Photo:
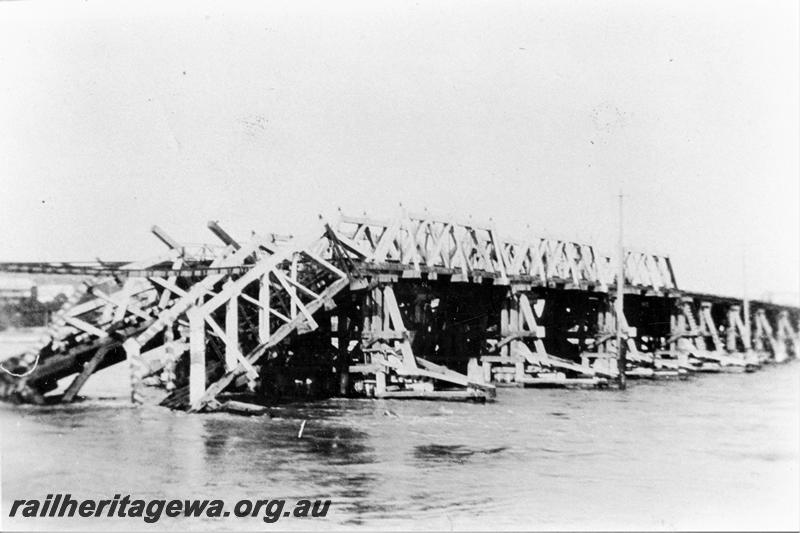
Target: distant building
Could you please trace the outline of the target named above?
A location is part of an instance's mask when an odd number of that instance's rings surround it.
[[[50,283],[45,279],[6,276],[0,278],[0,331],[10,328],[33,327],[40,327],[46,325],[52,316],[76,290],[76,285],[60,282]]]
[[[52,283],[38,284],[33,280],[28,278],[12,277],[0,277],[0,304],[6,303],[18,303],[27,300],[33,299],[43,303],[47,303],[55,301],[60,295],[64,298],[68,298],[75,292],[76,288],[74,284]]]
[[[45,284],[37,286],[37,298],[39,302],[46,303],[53,301],[60,295],[69,298],[76,290],[74,285],[66,284]]]
[[[33,280],[26,278],[1,277],[0,280],[0,302],[4,303],[19,302],[33,298],[37,296],[36,284]]]

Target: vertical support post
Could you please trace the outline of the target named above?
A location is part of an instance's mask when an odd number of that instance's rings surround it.
[[[237,365],[237,353],[239,349],[239,329],[238,294],[234,292],[231,296],[226,305],[225,329],[225,333],[227,337],[227,341],[225,347],[225,362],[226,370],[233,370]]]
[[[508,328],[510,334],[518,333],[521,329],[520,327],[521,319],[519,310],[520,304],[520,299],[519,295],[516,295],[510,303],[510,307],[509,311],[508,320],[509,324]]]
[[[729,307],[728,312],[728,317],[726,333],[727,336],[726,341],[726,348],[728,352],[733,353],[738,351],[737,338],[737,330],[738,316],[740,311],[740,307],[734,304]],[[745,344],[744,350],[746,353],[747,347]]]
[[[384,321],[388,319],[384,304],[384,286],[379,285],[372,290],[372,299],[373,305],[371,323],[373,332],[380,332],[384,327]],[[386,367],[382,364],[376,372],[376,379],[375,394],[378,398],[386,392]],[[381,360],[386,356],[382,353]]]
[[[337,368],[339,371],[339,393],[343,396],[348,395],[349,385],[349,360],[348,347],[349,341],[348,330],[348,316],[340,306],[338,311],[337,320],[338,356]]]
[[[597,315],[597,330],[601,335],[607,331],[608,323],[606,306],[607,300],[603,301],[603,307]],[[595,351],[598,355],[598,359],[595,360],[595,366],[601,364],[599,358],[600,354],[606,352],[607,342],[595,342]]]
[[[290,285],[289,291],[292,295],[291,299],[290,310],[290,317],[293,321],[296,317],[297,313],[297,307],[296,300],[297,290],[294,285]],[[292,260],[290,270],[290,274],[292,281],[297,282],[298,256],[296,253],[292,255]]]
[[[670,334],[675,336],[678,326],[678,318],[674,312],[670,316]],[[669,348],[671,355],[674,355],[677,350],[677,339],[670,342]]]
[[[189,380],[189,402],[192,407],[198,405],[204,394],[206,389],[205,336],[205,327],[203,315],[195,310],[191,310],[187,312],[189,320],[190,334],[190,357]]]
[[[173,327],[171,325],[166,328],[164,335],[165,351],[165,356],[164,367],[162,373],[162,380],[165,384],[166,390],[170,392],[175,389],[175,372],[176,358]]]
[[[518,294],[511,299],[508,317],[509,326],[508,324],[509,334],[518,334],[521,330],[521,321],[522,317],[520,311],[520,295]],[[514,363],[514,379],[516,383],[520,384],[524,382],[525,372],[525,358],[518,356],[517,360]],[[507,345],[510,351],[513,342],[522,342],[520,341],[513,341]]]
[[[800,318],[797,319],[796,329],[792,332],[794,333],[793,338],[793,347],[794,355],[796,359],[800,359]],[[790,324],[788,321],[787,319],[787,323]]]
[[[503,302],[501,309],[500,324],[500,332],[501,340],[505,338],[509,335],[509,309],[512,304],[511,301],[517,297],[512,294]],[[510,355],[510,342],[501,348],[501,355]]]
[[[514,362],[514,369],[515,379],[514,377],[516,383],[520,384],[524,383],[525,375],[525,360],[526,359],[522,358]]]
[[[365,292],[361,307],[361,317],[362,321],[361,326],[361,331],[363,335],[371,331],[371,327],[372,307],[373,307],[372,300],[372,292]]]
[[[746,298],[743,303],[742,313],[743,315],[743,330],[741,334],[745,352],[749,352],[753,349],[752,332],[750,319],[749,302]]]
[[[760,315],[757,311],[755,319],[754,348],[760,352],[765,350],[764,340],[765,333],[763,323],[760,319]]]
[[[745,344],[745,352],[749,351],[752,347],[751,341],[752,333],[750,317],[750,307],[747,288],[746,252],[743,249],[742,257],[743,302],[742,308],[744,327],[745,332],[742,336]]]
[[[390,315],[385,308],[384,302],[390,298],[385,293],[392,290],[387,284],[380,293],[380,297],[381,301],[380,307],[379,316],[382,315],[382,324],[381,329],[384,331],[388,331],[392,329]]]
[[[269,277],[270,273],[266,272],[259,280],[259,290],[258,299],[260,305],[258,315],[258,326],[259,342],[263,344],[269,340],[271,334],[270,327],[270,288]]]
[[[468,359],[467,370],[467,377],[471,380],[480,383],[484,382],[483,379],[483,371],[476,357],[471,357]]]
[[[788,314],[786,310],[779,311],[779,313],[776,325],[774,338],[777,344],[775,352],[776,352],[776,360],[785,360],[788,354],[788,351],[791,345],[790,335],[787,335],[788,323]],[[778,357],[778,352],[780,352],[780,357]]]
[[[124,343],[124,346],[129,366],[131,389],[131,402],[138,405],[143,403],[141,390],[144,373],[144,363],[141,357],[141,346],[133,340]]]
[[[796,324],[795,335],[795,346],[794,350],[795,354],[794,354],[797,359],[800,359],[800,316],[798,316]]]
[[[372,290],[373,301],[372,318],[371,323],[373,332],[379,332],[384,329],[384,318],[383,291],[383,287],[379,286]]]
[[[379,397],[383,396],[386,391],[386,375],[385,371],[383,367],[376,370],[376,375],[375,396]]]
[[[625,374],[626,366],[626,359],[625,348],[622,342],[622,319],[624,311],[624,291],[625,279],[624,275],[625,253],[623,241],[623,195],[621,190],[619,196],[619,219],[617,281],[617,297],[615,302],[616,316],[616,341],[617,353],[619,386],[621,390],[625,390],[626,386],[626,378]]]

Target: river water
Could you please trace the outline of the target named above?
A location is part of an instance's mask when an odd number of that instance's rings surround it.
[[[799,529],[800,363],[795,362],[749,374],[700,375],[684,381],[635,382],[626,390],[499,390],[497,402],[486,404],[414,401],[337,400],[275,408],[271,417],[241,417],[227,414],[189,415],[152,406],[131,408],[122,397],[89,399],[79,405],[42,408],[1,405],[3,515],[14,498],[44,498],[48,493],[69,492],[74,497],[104,499],[120,493],[140,498],[221,498],[231,507],[239,498],[332,499],[329,515],[321,520],[286,518],[270,525],[257,518],[160,519],[157,529],[476,529]],[[137,518],[10,519],[2,517],[5,529],[155,530]],[[301,439],[297,436],[302,421],[306,421]]]

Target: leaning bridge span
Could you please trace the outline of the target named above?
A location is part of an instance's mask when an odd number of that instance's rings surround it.
[[[798,308],[679,290],[670,257],[628,250],[624,254],[623,313],[614,312],[617,293],[616,263],[588,244],[531,236],[514,240],[498,233],[493,224],[405,212],[388,219],[341,215],[330,223],[322,219],[308,238],[254,233],[246,239],[235,239],[213,221],[208,225],[219,244],[185,246],[155,226],[152,231],[165,247],[162,255],[130,263],[0,263],[1,272],[81,275],[86,281],[53,317],[47,332],[36,347],[3,363],[0,394],[5,400],[34,403],[73,402],[88,379],[98,370],[124,361],[129,365],[132,402],[144,402],[146,386],[161,390],[161,405],[198,412],[282,400],[294,395],[486,400],[494,397],[498,386],[612,387],[621,376],[644,379],[683,378],[697,372],[754,371],[762,365],[800,357],[800,312]],[[617,326],[623,334],[619,347],[616,338]]]

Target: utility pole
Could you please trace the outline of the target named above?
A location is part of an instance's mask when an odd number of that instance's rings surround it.
[[[619,204],[618,255],[618,266],[616,287],[617,291],[615,304],[616,318],[616,338],[617,352],[618,374],[618,382],[620,390],[626,390],[626,378],[625,374],[626,364],[626,355],[622,339],[622,325],[624,314],[624,287],[625,283],[624,272],[624,266],[625,260],[623,240],[623,194],[621,189],[618,196]]]

